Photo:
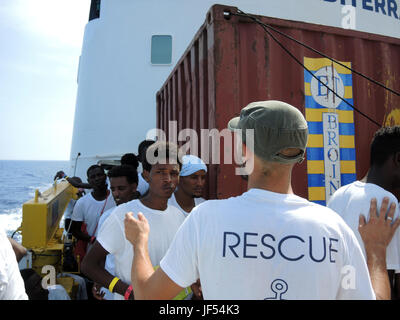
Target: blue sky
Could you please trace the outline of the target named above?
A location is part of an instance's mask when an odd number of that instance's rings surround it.
[[[77,72],[85,25],[88,21],[90,0],[0,0],[0,159],[19,160],[68,160],[70,154],[77,87]]]

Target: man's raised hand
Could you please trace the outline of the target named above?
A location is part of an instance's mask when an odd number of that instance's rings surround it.
[[[125,228],[125,237],[131,244],[135,246],[144,241],[147,243],[148,237],[150,230],[150,228],[147,220],[141,212],[138,213],[138,218],[134,217],[132,212],[128,212],[125,216],[124,222]]]
[[[385,197],[383,200],[378,215],[377,208],[377,199],[371,199],[369,215],[369,220],[370,221],[366,222],[366,218],[362,215],[360,215],[359,222],[359,227],[358,229],[364,243],[365,247],[374,246],[381,246],[386,248],[390,242],[396,230],[400,226],[400,221],[399,217],[394,220],[394,215],[396,207],[396,203],[391,203],[389,207],[389,198]],[[388,206],[390,211],[387,214]]]

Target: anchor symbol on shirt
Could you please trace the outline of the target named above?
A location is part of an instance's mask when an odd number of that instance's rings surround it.
[[[276,295],[273,297],[268,297],[263,300],[284,300],[282,297],[283,294],[287,292],[288,288],[288,285],[284,280],[280,279],[275,279],[271,284],[271,288],[272,292]]]

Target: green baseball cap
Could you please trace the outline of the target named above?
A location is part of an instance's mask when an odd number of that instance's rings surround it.
[[[230,120],[227,128],[233,131],[240,129],[242,130],[242,141],[246,144],[246,130],[250,129],[254,129],[254,150],[252,150],[257,156],[267,161],[289,164],[303,161],[305,153],[308,136],[308,128],[307,123],[302,113],[296,108],[284,102],[273,100],[268,101],[254,102],[249,104],[241,110],[240,117],[236,117]],[[286,156],[280,153],[283,150],[288,148],[297,148],[301,150],[300,154],[293,156]]]

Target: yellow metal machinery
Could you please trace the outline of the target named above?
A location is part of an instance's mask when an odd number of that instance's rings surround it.
[[[23,215],[21,227],[22,235],[22,245],[31,252],[32,258],[32,267],[41,277],[46,276],[42,272],[48,268],[47,266],[53,266],[57,274],[62,272],[75,273],[79,273],[79,270],[72,271],[63,270],[65,250],[72,250],[72,245],[71,240],[63,237],[64,228],[59,228],[60,221],[71,199],[77,199],[76,193],[79,191],[66,181],[62,181],[58,183],[55,181],[52,187],[42,193],[36,190],[34,199],[32,199],[23,204]],[[55,279],[57,284],[62,284],[72,299],[75,298],[78,286],[72,277],[59,277]]]

